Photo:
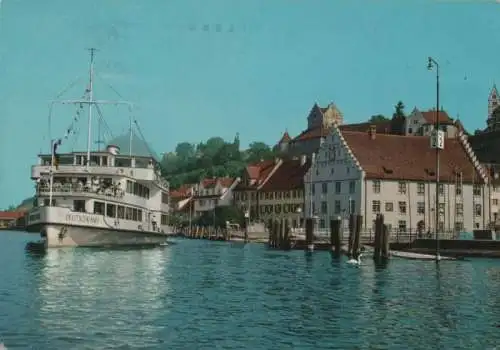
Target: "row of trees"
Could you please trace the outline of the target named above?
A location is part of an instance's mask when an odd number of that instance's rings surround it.
[[[161,167],[163,176],[168,179],[172,188],[177,188],[182,184],[199,182],[202,178],[211,177],[222,177],[226,176],[235,177],[240,176],[246,164],[274,158],[279,153],[274,148],[262,142],[252,142],[246,150],[240,151],[240,142],[238,134],[232,142],[228,142],[220,137],[213,137],[204,142],[196,144],[185,142],[179,143],[176,147],[174,152],[165,153],[161,162]]]

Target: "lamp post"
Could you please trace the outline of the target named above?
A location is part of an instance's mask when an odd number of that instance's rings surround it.
[[[439,65],[437,61],[431,57],[428,57],[428,69],[431,70],[435,67],[436,77],[436,102],[435,129],[431,138],[431,147],[436,150],[436,176],[435,187],[436,185],[435,194],[436,199],[435,202],[435,212],[436,256],[436,263],[440,261],[439,232],[439,221],[440,215],[439,204],[439,200],[440,164],[439,158],[440,154],[440,150],[444,148],[444,133],[440,130],[439,111],[439,99],[440,95],[439,78]]]

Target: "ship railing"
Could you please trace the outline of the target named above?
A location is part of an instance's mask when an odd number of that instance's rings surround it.
[[[123,198],[126,192],[119,188],[111,186],[109,187],[96,186],[80,185],[66,184],[62,184],[54,183],[52,191],[55,194],[63,193],[74,194],[84,194],[95,195],[110,198]],[[50,186],[46,185],[42,185],[37,187],[37,194],[46,194],[50,193]]]

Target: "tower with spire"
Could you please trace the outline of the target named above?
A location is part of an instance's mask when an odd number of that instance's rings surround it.
[[[487,122],[488,130],[492,130],[497,129],[500,127],[500,120],[498,114],[500,113],[494,113],[496,109],[500,107],[500,96],[497,89],[496,84],[494,84],[490,92],[488,99],[488,115]]]
[[[488,102],[488,119],[492,117],[493,112],[496,108],[500,106],[500,97],[495,83],[492,88],[489,95]]]

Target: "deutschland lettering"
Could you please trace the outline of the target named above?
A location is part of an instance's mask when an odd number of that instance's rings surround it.
[[[99,217],[95,216],[88,216],[76,214],[67,214],[66,217],[66,221],[71,222],[75,222],[85,224],[98,224],[99,222]]]

